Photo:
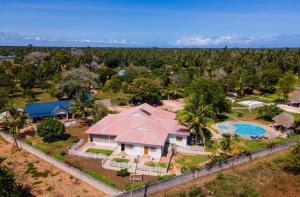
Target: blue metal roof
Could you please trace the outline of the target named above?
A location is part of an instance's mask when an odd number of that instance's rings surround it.
[[[25,110],[29,116],[29,117],[33,118],[38,117],[52,116],[53,115],[53,111],[58,108],[62,108],[68,110],[69,112],[68,108],[72,100],[65,100],[63,101],[44,102],[33,103],[27,104],[25,106]]]

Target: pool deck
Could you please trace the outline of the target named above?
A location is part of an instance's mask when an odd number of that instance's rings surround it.
[[[272,139],[278,137],[286,137],[286,135],[285,134],[280,132],[280,131],[275,130],[272,126],[272,124],[268,125],[265,125],[257,122],[249,121],[245,121],[236,120],[232,121],[229,121],[218,123],[211,126],[216,130],[220,132],[220,133],[215,135],[214,138],[217,139],[221,138],[222,137],[221,134],[224,133],[229,133],[234,134],[234,130],[233,128],[234,124],[238,123],[247,124],[251,124],[259,126],[265,129],[267,131],[263,134],[262,135],[267,137],[270,139]],[[221,129],[217,126],[219,125],[224,125],[229,127],[232,129]],[[250,136],[251,135],[240,135],[241,138],[246,139],[251,139]]]

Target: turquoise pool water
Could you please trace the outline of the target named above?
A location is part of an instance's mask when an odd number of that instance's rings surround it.
[[[257,125],[251,124],[239,123],[238,123],[234,124],[234,125],[236,129],[235,132],[236,133],[240,135],[253,135],[253,136],[257,135],[261,135],[265,133],[266,131],[265,129]]]
[[[218,125],[218,128],[226,130],[229,129],[229,126],[223,125]]]

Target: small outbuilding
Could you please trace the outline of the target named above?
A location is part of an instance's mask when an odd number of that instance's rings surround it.
[[[69,109],[70,103],[73,101],[71,100],[66,100],[62,101],[42,102],[26,104],[25,109],[25,110],[28,115],[30,120],[33,121],[45,118],[46,117],[51,117],[66,118],[68,119],[71,113],[71,112]]]
[[[292,133],[294,130],[296,126],[295,124],[295,120],[294,116],[285,112],[282,113],[276,116],[271,120],[275,121],[273,123],[273,127],[278,130],[283,132]]]
[[[295,91],[295,92],[294,96],[288,99],[288,103],[287,104],[292,106],[299,107],[300,107],[300,91]]]

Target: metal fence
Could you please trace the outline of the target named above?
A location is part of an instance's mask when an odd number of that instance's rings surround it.
[[[112,187],[94,178],[67,164],[53,157],[46,153],[39,150],[32,146],[22,142],[22,141],[17,142],[20,144],[22,148],[34,155],[48,162],[58,168],[68,173],[82,181],[111,196],[121,193],[122,192],[117,189]],[[0,132],[0,136],[5,140],[11,143],[13,143],[13,138],[9,135],[2,132]]]
[[[128,163],[122,162],[110,161],[109,165],[112,167],[124,169],[127,168],[127,169],[131,168],[131,165]]]
[[[274,152],[282,150],[288,147],[297,143],[299,141],[290,141],[285,143],[279,144],[272,147],[261,150],[248,155],[240,155],[236,157],[230,159],[225,163],[221,163],[217,164],[212,167],[205,166],[200,169],[193,170],[192,172],[188,172],[171,178],[167,180],[158,182],[135,189],[132,191],[125,192],[121,194],[115,196],[122,197],[132,196],[135,197],[146,196],[153,193],[157,192],[162,191],[170,187],[182,184],[186,182],[194,180],[200,177],[205,176],[230,167],[250,161],[253,159],[262,157]]]
[[[139,165],[141,166],[137,166],[137,170],[144,171],[153,172],[162,173],[166,173],[167,168],[164,168],[160,166],[153,166]]]
[[[99,153],[95,154],[97,153],[81,152],[77,151],[80,146],[84,143],[84,141],[82,138],[81,140],[72,146],[69,150],[69,155],[74,155],[80,157],[90,158],[99,159],[106,159],[107,157],[108,156]]]

